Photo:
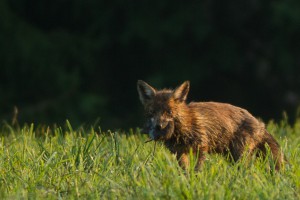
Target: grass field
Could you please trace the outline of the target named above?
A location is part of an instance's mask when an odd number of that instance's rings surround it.
[[[243,160],[235,165],[228,163],[224,158],[217,155],[209,155],[201,171],[196,173],[192,170],[185,172],[179,167],[174,157],[158,142],[154,150],[154,142],[144,143],[148,137],[132,130],[125,132],[102,132],[98,127],[73,130],[68,121],[65,127],[51,128],[35,126],[33,125],[13,128],[5,124],[1,125],[0,142],[0,199],[127,199],[300,199],[300,119],[292,127],[284,120],[280,124],[268,123],[268,129],[278,140],[290,163],[281,173],[273,173],[265,166],[273,166],[269,159],[251,159],[252,164],[248,168]]]

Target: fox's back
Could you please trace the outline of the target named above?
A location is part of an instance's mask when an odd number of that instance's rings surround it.
[[[250,133],[253,135],[248,135],[248,137],[258,138],[259,139],[263,133],[264,129],[264,124],[251,115],[247,110],[228,104],[224,103],[210,102],[193,102],[188,105],[189,109],[194,112],[194,117],[197,121],[195,124],[202,130],[207,137],[207,141],[209,141],[209,146],[213,148],[216,147],[221,148],[220,151],[222,151],[222,147],[226,147],[230,141],[232,141],[238,134],[242,134],[244,129],[246,133]],[[247,138],[247,135],[243,136]]]
[[[242,108],[225,103],[211,102],[192,102],[187,106],[191,109],[195,111],[202,117],[208,119],[217,119],[223,121],[231,121],[238,122],[242,120],[249,119],[247,120],[259,121],[254,117],[246,110]]]

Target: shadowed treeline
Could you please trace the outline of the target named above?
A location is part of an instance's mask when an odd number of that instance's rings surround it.
[[[146,1],[55,0],[51,1],[29,0],[2,0],[0,4],[0,120],[11,120],[14,106],[18,108],[18,122],[61,123],[68,118],[73,124],[92,123],[99,117],[101,127],[114,129],[139,126],[141,121],[141,108],[136,89],[136,80],[142,79],[158,87],[175,87],[185,80],[191,80],[191,91],[188,100],[203,101],[210,100],[227,102],[244,107],[265,120],[281,118],[284,109],[293,120],[300,101],[300,20],[300,1],[237,1],[223,2],[212,0],[184,2],[177,2],[166,0],[156,2]]]

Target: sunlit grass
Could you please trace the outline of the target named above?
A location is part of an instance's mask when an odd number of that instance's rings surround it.
[[[236,164],[232,165],[219,155],[208,155],[201,172],[195,172],[191,169],[186,172],[179,167],[174,156],[159,143],[154,147],[154,143],[144,143],[148,137],[132,130],[125,132],[103,132],[97,127],[74,130],[68,121],[65,128],[36,127],[32,125],[19,128],[3,124],[0,135],[0,199],[36,198],[63,199],[89,198],[94,199],[223,199],[300,199],[300,120],[291,126],[284,121],[279,124],[269,123],[267,128],[278,140],[290,164],[285,167],[280,173],[272,173],[267,166],[272,167],[270,159],[252,159],[250,166],[248,160],[242,160]]]

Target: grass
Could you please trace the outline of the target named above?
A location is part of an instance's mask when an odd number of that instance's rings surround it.
[[[125,132],[103,132],[98,128],[82,129],[74,130],[68,121],[65,128],[34,127],[34,125],[13,128],[7,124],[2,125],[0,136],[0,199],[138,199],[282,199],[300,199],[300,119],[292,126],[288,125],[285,120],[278,124],[270,122],[267,127],[278,140],[290,163],[281,173],[273,173],[266,169],[270,159],[261,159],[251,160],[252,164],[246,168],[244,160],[232,166],[223,157],[216,155],[209,155],[201,171],[196,173],[192,170],[185,172],[179,167],[174,157],[158,142],[154,152],[154,143],[144,143],[148,137],[132,130]]]

